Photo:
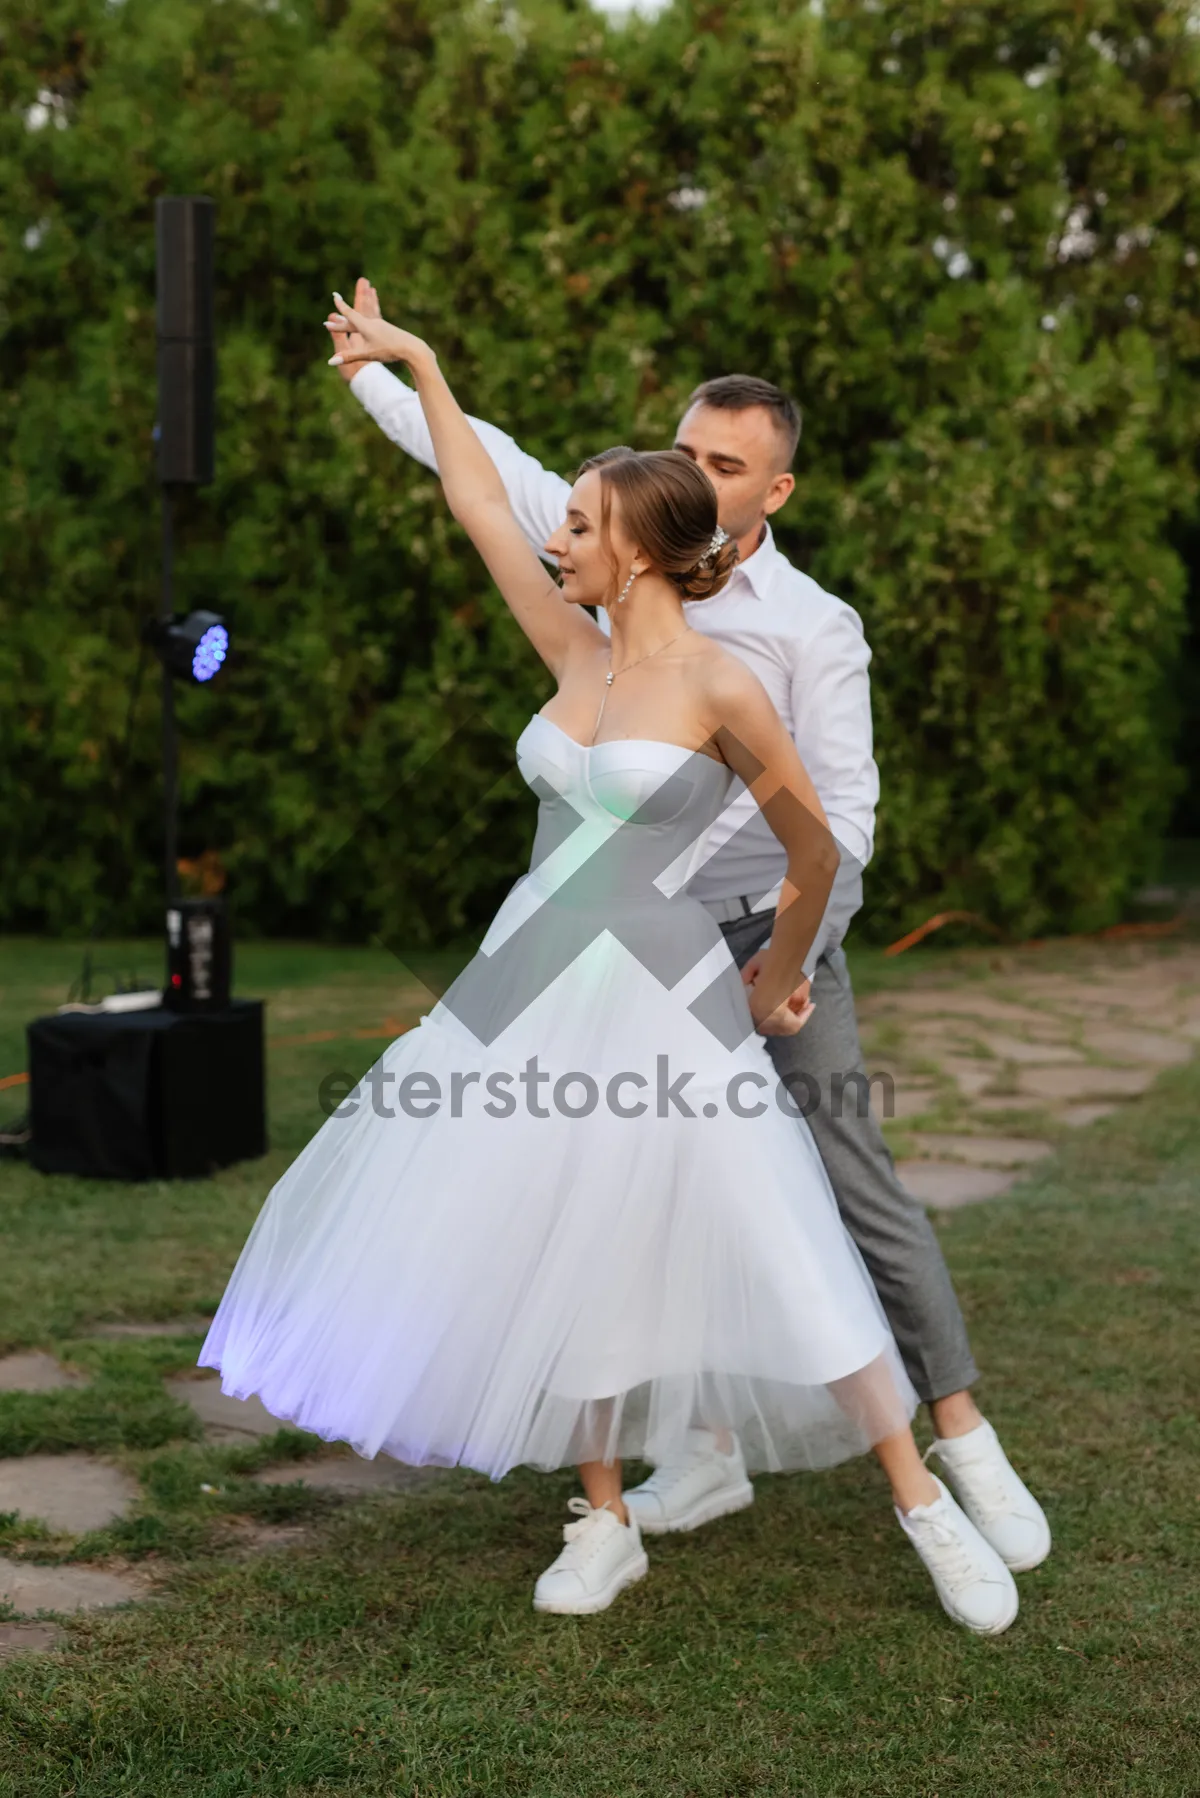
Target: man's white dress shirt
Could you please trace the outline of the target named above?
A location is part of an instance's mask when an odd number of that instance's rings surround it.
[[[769,527],[762,542],[714,598],[683,604],[688,623],[739,657],[760,679],[794,741],[823,806],[842,855],[842,865],[810,964],[838,945],[862,899],[862,870],[871,857],[879,784],[873,749],[868,669],[870,654],[857,613],[796,568],[777,550]],[[708,841],[706,862],[690,881],[689,894],[707,903],[747,899],[752,910],[774,908],[785,868],[784,850],[740,781]],[[474,419],[470,421],[495,462],[522,530],[539,553],[564,520],[571,483],[544,468],[498,428]],[[434,472],[438,464],[417,394],[380,364],[367,364],[354,376],[350,389],[388,437]],[[739,840],[719,856],[715,853],[737,833]]]

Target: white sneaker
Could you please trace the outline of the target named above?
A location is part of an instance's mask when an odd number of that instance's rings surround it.
[[[567,1505],[579,1520],[564,1526],[564,1550],[536,1582],[533,1602],[535,1610],[559,1614],[587,1615],[607,1608],[624,1588],[645,1576],[649,1562],[643,1548],[637,1523],[633,1518],[624,1526],[613,1512],[604,1507],[594,1509],[585,1498],[572,1497]]]
[[[938,1500],[903,1513],[896,1507],[897,1518],[932,1577],[940,1600],[949,1617],[977,1633],[994,1636],[1006,1630],[1016,1618],[1019,1603],[1016,1586],[1009,1569],[956,1503],[946,1487],[934,1476],[940,1495]]]
[[[985,1421],[967,1434],[956,1438],[935,1440],[929,1452],[938,1454],[948,1482],[963,1510],[1012,1571],[1027,1571],[1039,1565],[1051,1551],[1051,1533],[1044,1511],[1011,1466],[992,1426]]]
[[[700,1430],[688,1431],[688,1450],[679,1461],[661,1464],[645,1482],[623,1494],[624,1502],[644,1533],[653,1534],[692,1530],[719,1517],[751,1506],[755,1496],[736,1437],[730,1454],[721,1453],[711,1432]]]

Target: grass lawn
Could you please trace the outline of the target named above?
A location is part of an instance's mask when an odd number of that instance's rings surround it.
[[[418,995],[385,954],[250,944],[239,951],[239,990],[269,998],[272,1151],[263,1161],[196,1184],[131,1187],[38,1176],[21,1163],[0,1163],[0,1347],[45,1346],[93,1375],[85,1389],[0,1396],[0,1455],[93,1448],[141,1478],[143,1503],[124,1523],[82,1541],[51,1540],[19,1520],[0,1518],[0,1554],[146,1566],[158,1595],[139,1607],[68,1619],[63,1652],[0,1665],[0,1798],[342,1798],[509,1798],[750,1798],[1025,1798],[1025,1794],[1194,1798],[1200,1791],[1197,1642],[1200,1434],[1195,1401],[1200,1243],[1200,1066],[1166,1074],[1149,1097],[1080,1135],[1012,1196],[954,1214],[939,1225],[986,1376],[979,1396],[1050,1511],[1057,1549],[1043,1569],[1020,1577],[1023,1613],[1007,1636],[983,1642],[951,1627],[897,1528],[873,1464],[759,1482],[755,1508],[694,1535],[652,1543],[652,1576],[598,1619],[535,1617],[530,1584],[551,1556],[572,1476],[514,1475],[500,1484],[452,1473],[423,1491],[338,1504],[298,1486],[259,1488],[245,1478],[255,1467],[309,1451],[293,1431],[251,1447],[209,1446],[160,1381],[194,1361],[199,1339],[101,1340],[88,1332],[106,1319],[170,1317],[211,1307],[264,1194],[319,1121],[316,1092],[325,1073],[368,1066],[388,1029],[417,1015]],[[0,1078],[24,1067],[23,1022],[63,999],[80,954],[65,944],[0,943]],[[249,1553],[246,1520],[298,1526],[293,1545]],[[922,963],[903,957],[886,967],[859,959],[859,979],[911,979]],[[0,1091],[0,1119],[21,1109],[22,1088]]]

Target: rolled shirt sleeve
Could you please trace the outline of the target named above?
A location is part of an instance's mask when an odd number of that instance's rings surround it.
[[[874,758],[869,673],[871,656],[859,618],[849,606],[839,606],[837,613],[797,649],[792,680],[793,729],[795,745],[819,794],[831,828],[840,843],[865,866],[872,856],[875,813],[879,797],[879,776]]]
[[[869,676],[870,653],[859,618],[851,608],[843,605],[802,647],[798,646],[792,681],[793,740],[823,804],[830,827],[841,851],[841,862],[817,938],[806,964],[811,969],[820,957],[838,947],[863,900],[863,872],[873,853],[875,813],[879,796],[879,776],[874,758]]]

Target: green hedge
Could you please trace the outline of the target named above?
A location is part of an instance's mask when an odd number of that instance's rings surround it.
[[[441,942],[474,929],[522,864],[531,817],[506,747],[547,686],[423,471],[404,463],[326,368],[320,322],[330,289],[369,271],[391,312],[434,340],[465,401],[561,469],[609,442],[663,443],[692,384],[721,370],[748,369],[788,385],[806,408],[797,497],[779,522],[782,546],[861,611],[871,643],[883,799],[866,928],[891,934],[945,904],[979,909],[1016,933],[1110,921],[1144,874],[1174,794],[1167,690],[1182,625],[1182,575],[1166,531],[1194,508],[1200,332],[1196,316],[1200,41],[1177,8],[1118,0],[1025,0],[1023,5],[770,0],[678,5],[655,21],[609,27],[581,4],[438,0],[300,0],[273,8],[240,0],[3,0],[0,5],[1,381],[0,924],[9,929],[146,928],[158,917],[158,698],[151,668],[130,703],[140,620],[157,602],[158,520],[154,482],[153,199],[162,192],[208,192],[219,207],[220,474],[183,509],[179,600],[218,602],[233,621],[236,647],[218,688],[184,695],[183,849],[223,855],[243,930]]]

